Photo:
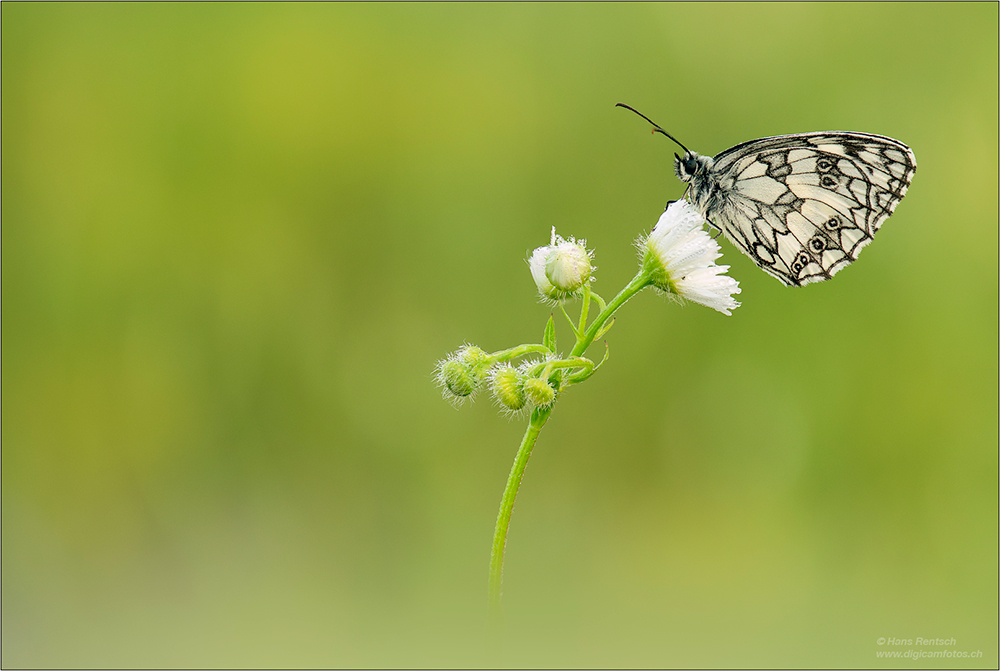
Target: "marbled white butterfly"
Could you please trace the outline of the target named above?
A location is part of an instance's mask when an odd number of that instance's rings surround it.
[[[675,174],[688,185],[686,196],[705,218],[762,269],[786,285],[799,286],[828,279],[855,260],[906,193],[916,169],[915,155],[908,146],[892,138],[866,133],[837,131],[806,133],[769,137],[741,143],[711,158],[692,152],[652,121],[629,106],[618,103],[649,121],[657,131],[676,142],[685,152],[683,158],[675,153]]]

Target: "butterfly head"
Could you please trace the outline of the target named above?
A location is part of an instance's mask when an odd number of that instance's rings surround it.
[[[712,162],[711,158],[703,156],[691,151],[686,151],[683,157],[675,153],[675,161],[674,165],[676,177],[684,182],[689,182],[698,177],[707,173],[711,166]]]

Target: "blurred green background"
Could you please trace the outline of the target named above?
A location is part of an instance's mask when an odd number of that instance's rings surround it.
[[[654,666],[997,667],[998,585],[998,4],[500,4],[2,4],[2,625],[4,666]],[[556,227],[597,249],[598,291],[611,297],[636,271],[632,242],[683,189],[672,173],[673,146],[615,103],[634,104],[699,153],[712,155],[742,141],[774,134],[839,129],[887,134],[911,145],[920,165],[908,196],[858,263],[823,285],[786,289],[723,242],[744,305],[731,318],[645,293],[626,306],[609,336],[609,365],[562,399],[535,448],[511,523],[505,579],[506,638],[498,650],[485,644],[487,568],[495,513],[524,422],[501,418],[485,397],[458,412],[442,400],[430,374],[435,361],[468,340],[491,351],[538,339],[550,309],[537,302],[524,259]],[[878,645],[878,638],[956,638],[945,650],[982,652],[982,658],[884,661],[875,652],[922,646]]]

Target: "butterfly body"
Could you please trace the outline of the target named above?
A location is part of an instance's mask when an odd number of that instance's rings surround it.
[[[917,167],[913,152],[903,143],[884,136],[854,132],[832,131],[770,137],[742,143],[710,158],[685,149],[684,157],[675,155],[676,176],[689,185],[688,198],[701,213],[758,266],[786,285],[797,286],[828,279],[854,261],[904,196]]]

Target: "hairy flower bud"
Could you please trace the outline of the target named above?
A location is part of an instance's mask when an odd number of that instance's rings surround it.
[[[536,378],[528,378],[523,385],[525,394],[528,400],[536,407],[544,407],[552,403],[556,393],[547,381]]]
[[[512,411],[523,409],[527,401],[524,389],[524,375],[507,363],[492,368],[490,376],[490,388],[496,401],[505,408]]]
[[[528,261],[530,271],[542,298],[547,301],[557,302],[562,301],[574,295],[591,280],[594,268],[592,264],[593,256],[586,248],[584,240],[564,239],[556,234],[553,226],[550,244],[536,249]]]
[[[491,362],[488,354],[481,349],[473,345],[465,345],[447,358],[439,362],[436,368],[435,378],[443,389],[444,396],[450,400],[460,402],[474,394],[482,385],[486,377],[487,371]]]
[[[488,354],[480,348],[474,345],[465,345],[457,350],[455,354],[459,361],[478,373],[484,373],[491,362]]]
[[[476,388],[475,380],[468,367],[457,360],[453,359],[445,361],[441,364],[439,372],[440,379],[447,391],[457,397],[466,397],[472,394]]]

